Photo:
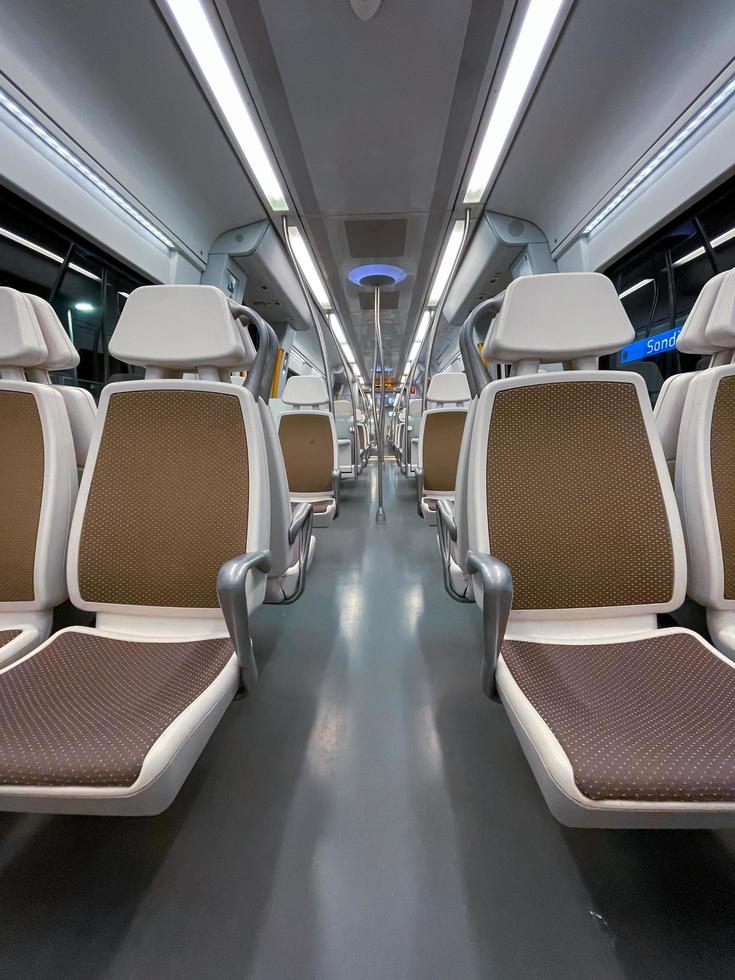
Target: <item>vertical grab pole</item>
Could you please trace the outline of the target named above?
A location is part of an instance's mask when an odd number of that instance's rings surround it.
[[[373,377],[373,413],[376,432],[376,439],[378,458],[378,506],[375,518],[377,522],[384,522],[386,518],[383,501],[384,433],[385,388],[384,379],[384,364],[380,318],[380,285],[374,285],[374,317],[375,339],[375,351]],[[376,402],[375,387],[378,365],[380,369],[381,386],[380,391],[380,406],[379,410]]]
[[[429,342],[427,354],[424,383],[422,394],[422,414],[426,411],[428,386],[430,379],[430,371],[434,348],[435,340],[439,322],[448,292],[462,257],[469,233],[471,216],[471,207],[465,209],[464,223],[461,242],[449,276],[433,315],[432,321],[429,333]]]
[[[328,393],[330,412],[334,416],[334,398],[330,372],[327,359],[326,347],[317,312],[310,292],[292,248],[288,230],[288,218],[284,215],[282,221],[283,233],[287,250],[296,273],[303,293],[306,300],[318,340],[324,368],[325,381]]]

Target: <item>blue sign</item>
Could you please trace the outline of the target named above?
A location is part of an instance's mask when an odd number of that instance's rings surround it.
[[[623,348],[620,353],[621,362],[625,363],[658,355],[676,349],[676,340],[683,326],[678,326],[673,329],[636,341]]]

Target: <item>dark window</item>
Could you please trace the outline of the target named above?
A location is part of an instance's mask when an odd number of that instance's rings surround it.
[[[133,289],[150,281],[118,261],[7,189],[0,188],[0,284],[38,295],[50,301],[80,354],[80,364],[76,370],[54,374],[54,382],[86,386],[96,397],[112,375],[126,375],[132,370],[109,355],[108,344],[127,296]]]
[[[604,271],[611,278],[635,329],[637,342],[634,348],[604,359],[603,367],[636,371],[646,379],[651,399],[654,404],[664,380],[673,374],[702,368],[709,360],[679,353],[674,346],[674,331],[682,326],[704,284],[716,273],[735,267],[735,177],[673,220]]]

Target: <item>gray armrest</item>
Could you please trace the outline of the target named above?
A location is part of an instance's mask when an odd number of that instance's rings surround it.
[[[498,700],[495,678],[496,667],[503,641],[512,604],[513,587],[511,573],[507,565],[493,556],[470,550],[467,555],[466,565],[468,573],[480,573],[483,591],[483,640],[482,691],[490,698]]]
[[[293,544],[297,537],[300,530],[308,519],[313,510],[313,505],[307,502],[303,502],[298,504],[292,508],[292,517],[288,535],[289,544]]]
[[[335,511],[334,518],[336,519],[340,513],[340,497],[341,477],[342,475],[340,470],[332,470],[332,486],[335,502]]]
[[[450,537],[452,541],[457,542],[457,528],[454,516],[454,511],[451,500],[447,498],[437,498],[437,508],[438,516]]]
[[[250,631],[246,591],[246,581],[248,573],[252,568],[267,573],[271,566],[271,554],[269,550],[248,553],[229,560],[221,566],[217,578],[217,594],[229,633],[235,647],[238,660],[243,688],[246,694],[253,690],[257,681],[257,667],[254,656]]]
[[[417,467],[414,467],[416,492],[417,504],[417,511],[419,516],[423,519],[424,515],[421,506],[424,489],[424,481],[423,468]]]

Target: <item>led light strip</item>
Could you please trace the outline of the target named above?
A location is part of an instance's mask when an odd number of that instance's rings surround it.
[[[673,263],[674,268],[684,265],[705,254],[705,248],[701,246],[684,255]],[[735,238],[735,227],[710,240],[710,247],[715,248]]]
[[[564,5],[564,0],[532,0],[529,4],[490,115],[485,124],[480,146],[464,198],[465,205],[480,203],[487,194],[491,181],[497,173],[510,136],[537,68],[547,47],[561,9]]]
[[[622,300],[624,298],[632,294],[647,285],[655,281],[651,278],[647,278],[640,281],[627,289],[618,295],[618,298]]]
[[[272,163],[264,140],[242,93],[243,83],[238,84],[229,66],[221,45],[202,5],[198,0],[165,0],[224,117],[233,137],[240,148],[262,192],[274,212],[288,212],[289,208],[280,179]]]
[[[90,169],[86,164],[32,117],[4,92],[0,89],[0,104],[37,137],[125,212],[129,216],[169,249],[174,249],[174,243],[137,209],[131,205],[111,186]]]
[[[63,257],[53,252],[6,229],[0,227],[0,236],[1,236],[60,265],[64,262]],[[74,263],[69,262],[69,268],[82,275],[94,281],[101,281],[99,276]]]
[[[583,234],[589,234],[625,201],[636,188],[657,169],[709,119],[735,92],[735,78],[733,78],[671,139],[664,146],[597,214],[583,229]]]

